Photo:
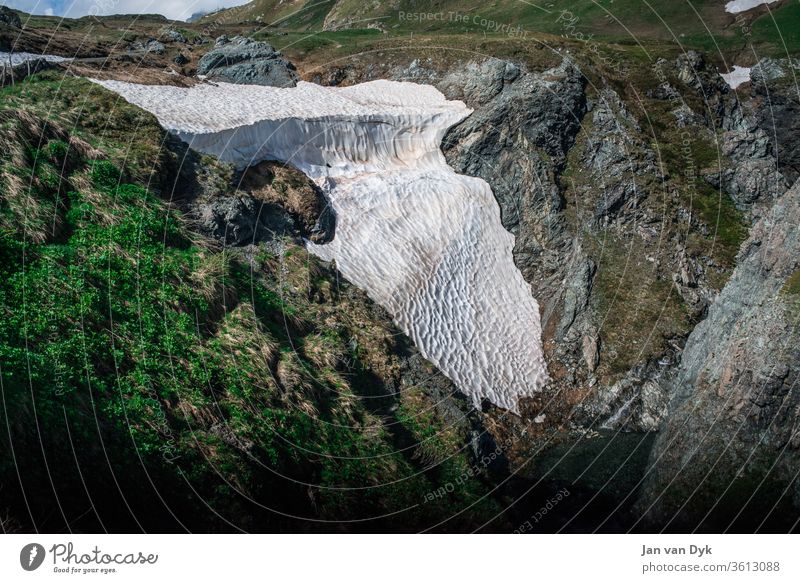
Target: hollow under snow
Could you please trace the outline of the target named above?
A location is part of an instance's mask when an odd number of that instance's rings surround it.
[[[432,86],[378,80],[346,88],[331,88],[303,82],[293,89],[225,84],[202,84],[189,88],[138,85],[114,81],[97,82],[156,115],[162,125],[195,148],[242,167],[270,158],[298,167],[323,188],[335,211],[337,223],[334,241],[321,246],[308,243],[309,251],[326,260],[334,260],[343,275],[389,311],[397,325],[414,340],[423,355],[453,380],[477,407],[483,398],[508,410],[518,411],[518,398],[536,393],[547,379],[538,305],[512,259],[513,236],[502,228],[499,207],[486,181],[458,174],[447,165],[439,147],[445,131],[472,113],[461,101],[449,101]]]
[[[15,66],[30,61],[41,59],[52,62],[61,62],[70,60],[69,58],[52,55],[41,54],[22,52],[8,52],[0,51],[0,66],[8,65]]]

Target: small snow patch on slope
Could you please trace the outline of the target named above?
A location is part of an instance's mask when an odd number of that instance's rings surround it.
[[[514,237],[502,228],[499,207],[486,181],[458,174],[447,165],[439,148],[445,131],[472,113],[462,102],[446,100],[434,87],[380,80],[344,88],[328,88],[300,81],[295,89],[223,84],[203,84],[189,88],[147,86],[111,81],[97,82],[156,115],[162,124],[194,147],[243,167],[267,158],[289,163],[302,170],[325,190],[337,216],[336,236],[329,245],[307,244],[310,252],[335,263],[343,275],[389,311],[397,325],[414,340],[423,355],[437,366],[479,407],[483,399],[516,412],[519,398],[533,395],[547,382],[538,305],[512,259]]]
[[[779,0],[732,0],[725,5],[725,11],[732,14],[736,14],[750,10],[760,5],[773,3]]]
[[[750,81],[751,68],[746,67],[734,66],[732,71],[726,74],[721,74],[721,76],[726,83],[734,90],[743,84]]]

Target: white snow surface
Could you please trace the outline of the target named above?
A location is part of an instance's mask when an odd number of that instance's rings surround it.
[[[114,81],[96,81],[157,116],[161,124],[195,148],[244,167],[267,158],[295,165],[321,186],[336,212],[335,240],[325,245],[307,244],[308,250],[325,260],[334,260],[342,274],[390,312],[397,325],[414,340],[424,357],[437,365],[478,408],[482,399],[518,413],[518,398],[535,394],[548,379],[542,348],[539,307],[511,257],[515,238],[502,227],[499,207],[487,182],[458,174],[447,165],[439,147],[445,131],[472,113],[461,101],[449,101],[433,87],[409,83],[375,81],[344,88],[328,88],[301,81],[295,89],[225,84],[202,84],[189,88],[138,85]]]
[[[730,88],[735,89],[744,83],[749,82],[750,78],[751,68],[735,65],[732,71],[726,74],[720,74],[724,81],[728,84]]]
[[[15,66],[22,63],[38,59],[42,59],[53,62],[62,62],[70,59],[58,56],[23,52],[14,52],[12,53],[0,51],[0,66],[7,65]]]
[[[762,4],[769,4],[779,1],[777,0],[732,0],[725,5],[725,11],[732,14],[736,14],[750,10]]]

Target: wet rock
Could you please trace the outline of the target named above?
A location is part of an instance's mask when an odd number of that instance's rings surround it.
[[[199,60],[197,74],[206,76],[210,79],[240,84],[250,84],[280,87],[294,87],[299,79],[293,65],[269,44],[242,37],[236,37],[232,39],[222,36],[217,39],[214,47]]]

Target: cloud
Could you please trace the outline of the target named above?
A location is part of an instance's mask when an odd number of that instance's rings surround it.
[[[184,20],[196,12],[207,11],[244,4],[248,0],[0,0],[0,4],[6,5],[29,13],[50,15],[65,16],[75,18],[91,14],[99,15],[120,14],[142,14],[151,13],[162,14],[170,19],[179,20]]]

